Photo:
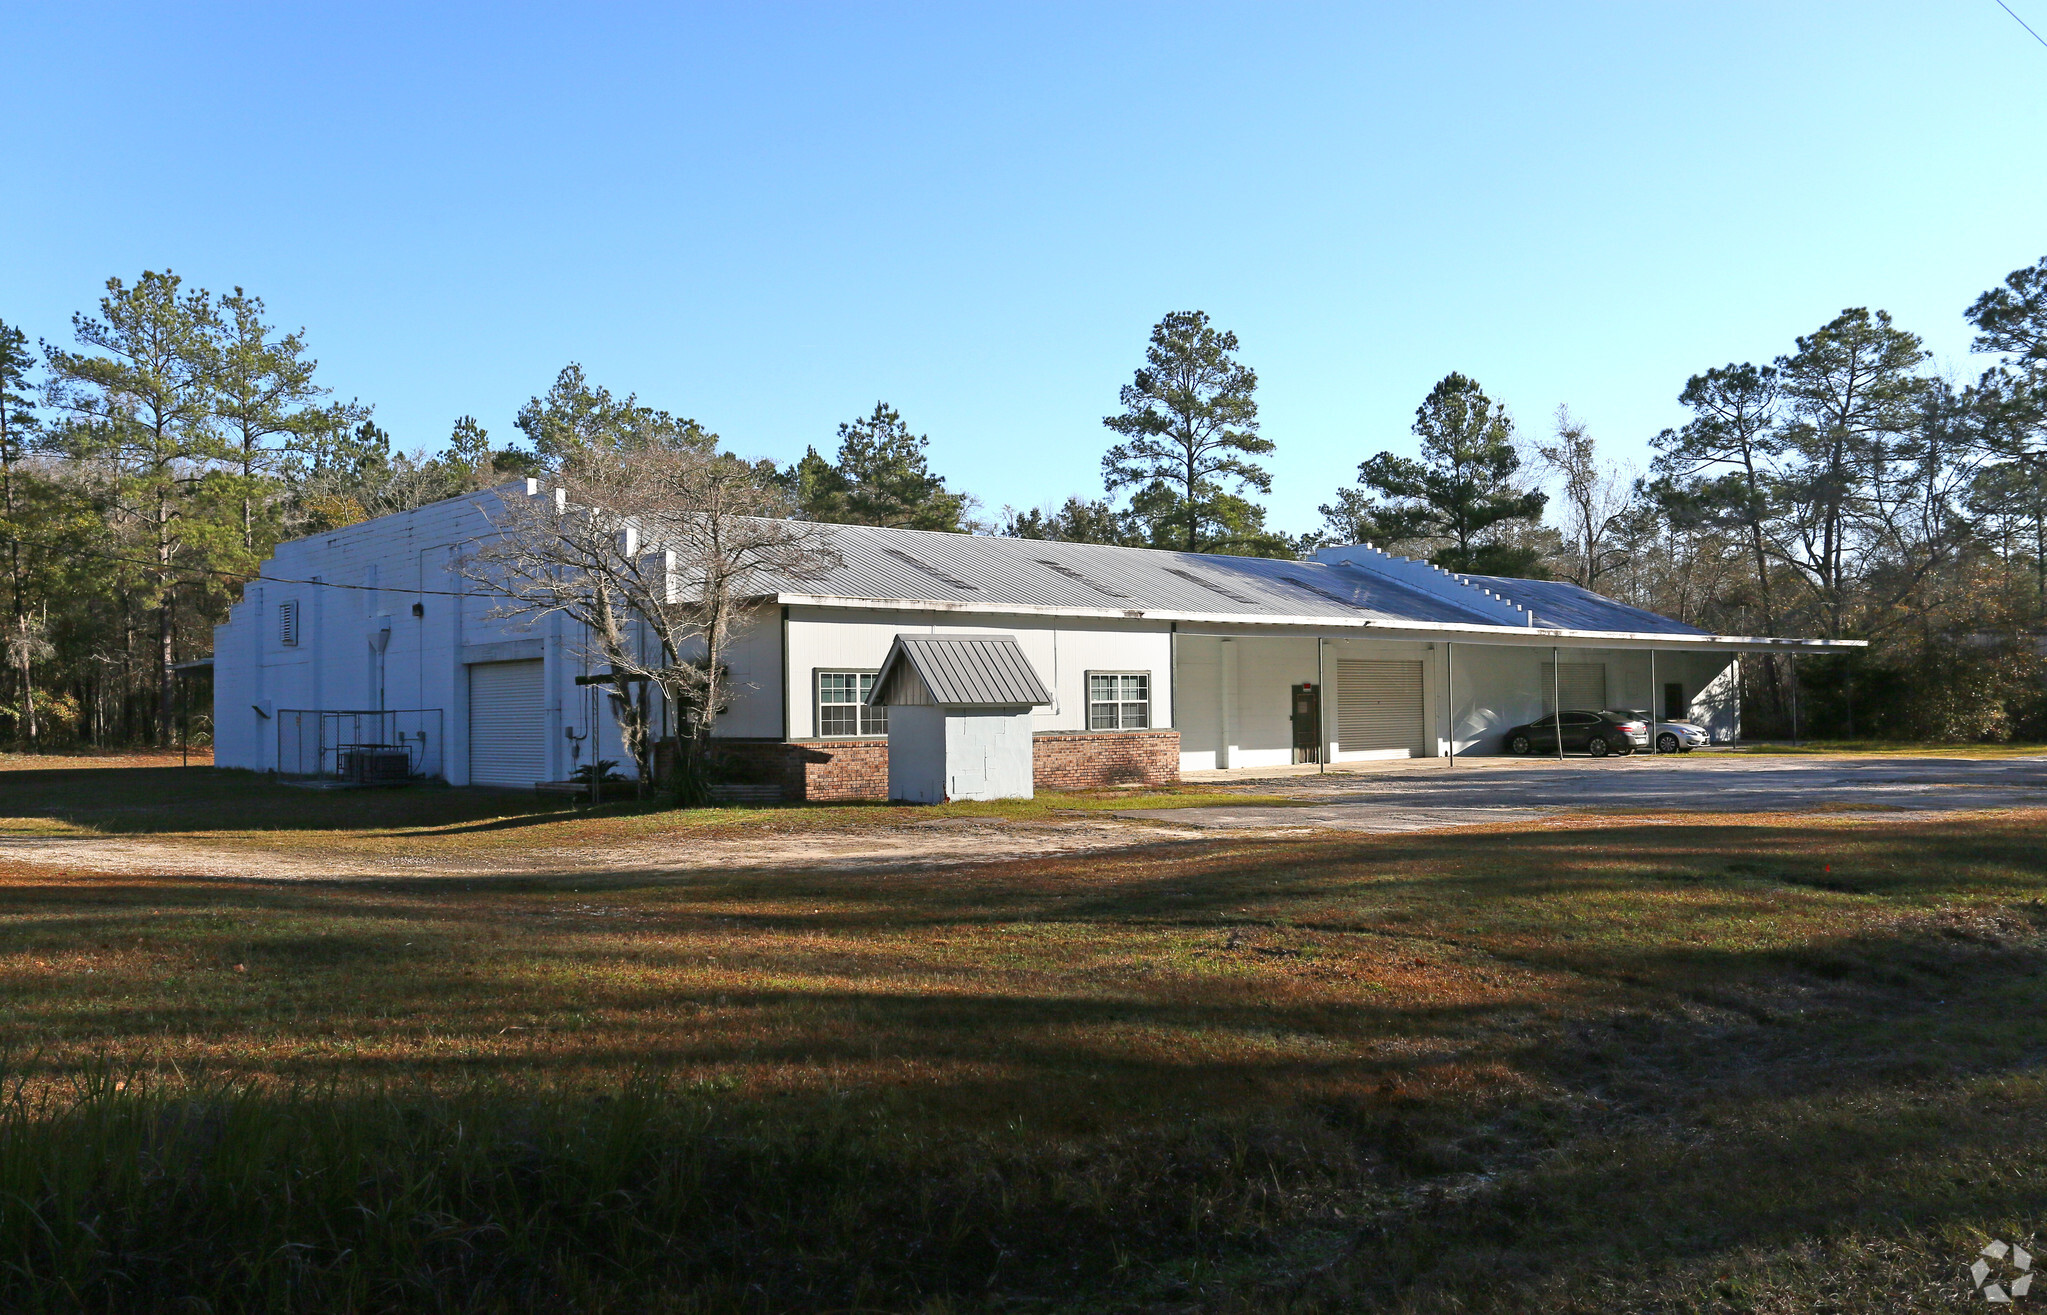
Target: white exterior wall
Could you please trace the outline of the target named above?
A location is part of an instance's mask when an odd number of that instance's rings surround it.
[[[1543,665],[1553,660],[1550,647],[1513,647],[1458,643],[1452,657],[1457,753],[1482,755],[1506,752],[1501,738],[1506,730],[1551,712],[1552,695],[1543,677]],[[1738,727],[1738,707],[1734,694],[1735,664],[1732,653],[1656,652],[1654,690],[1652,686],[1649,651],[1562,647],[1559,659],[1564,663],[1597,663],[1606,666],[1607,700],[1610,707],[1644,709],[1661,718],[1661,684],[1682,683],[1695,718],[1720,743],[1730,742]]]
[[[1334,691],[1339,660],[1420,660],[1423,664],[1424,726],[1440,728],[1438,646],[1431,643],[1323,637],[1318,675],[1317,638],[1311,634],[1286,636],[1182,634],[1177,639],[1180,691],[1181,771],[1289,765],[1293,760],[1291,689],[1305,683],[1321,686],[1322,739],[1326,761],[1338,762],[1409,756],[1406,752],[1384,750],[1339,752],[1336,748],[1337,709]],[[1427,754],[1443,751],[1439,740]]]
[[[1033,717],[1027,709],[945,709],[946,798],[967,800],[1026,799],[1033,797]]]
[[[288,709],[371,710],[378,708],[379,659],[368,641],[386,623],[391,634],[381,658],[382,706],[390,710],[439,709],[441,716],[440,758],[445,777],[453,784],[468,783],[468,665],[474,662],[543,659],[545,665],[541,722],[549,777],[567,776],[572,762],[563,729],[597,730],[583,745],[583,763],[600,756],[632,768],[599,689],[573,684],[586,667],[559,617],[533,625],[487,618],[491,600],[468,592],[449,567],[458,553],[490,529],[476,499],[464,497],[280,545],[215,634],[215,761],[222,766],[267,770],[278,767],[278,713]],[[299,604],[299,644],[281,643],[278,606],[294,598]]]
[[[941,803],[946,797],[947,720],[944,709],[933,705],[902,705],[889,708],[889,798],[914,803]]]
[[[1030,711],[1005,708],[948,708],[916,704],[890,706],[889,743],[889,798],[916,803],[1034,797],[1032,722]]]
[[[1183,634],[1176,636],[1182,771],[1279,766],[1292,762],[1291,686],[1317,681],[1315,637],[1309,636]],[[1541,671],[1552,658],[1550,647],[1458,643],[1450,656],[1457,754],[1501,754],[1503,731],[1550,712],[1550,696]],[[1609,706],[1661,710],[1661,685],[1681,682],[1694,719],[1720,743],[1730,742],[1739,725],[1732,653],[1657,652],[1653,691],[1647,650],[1562,648],[1562,662],[1605,664]],[[1336,748],[1338,660],[1415,660],[1423,663],[1423,725],[1430,728],[1424,754],[1439,757],[1447,750],[1444,680],[1446,645],[1440,642],[1404,642],[1324,636],[1320,682],[1325,761],[1337,763],[1408,755],[1402,750],[1343,752]]]
[[[380,686],[387,709],[439,709],[441,717],[440,763],[451,784],[468,783],[468,670],[477,661],[544,660],[542,724],[549,777],[566,777],[574,762],[608,757],[631,771],[604,688],[573,683],[592,666],[558,617],[531,627],[487,618],[492,600],[467,590],[451,570],[456,555],[490,528],[476,498],[463,498],[281,545],[215,636],[215,741],[219,765],[263,770],[277,767],[279,712],[288,709],[375,709]],[[876,670],[897,634],[1013,634],[1054,698],[1050,706],[1021,715],[1031,731],[1087,730],[1086,675],[1091,671],[1144,672],[1151,677],[1151,726],[1180,730],[1182,770],[1282,765],[1291,761],[1290,686],[1321,683],[1325,754],[1334,762],[1387,754],[1335,753],[1337,662],[1346,658],[1419,659],[1423,664],[1427,753],[1445,751],[1443,644],[1326,635],[1319,675],[1313,634],[1173,634],[1169,623],[1139,619],[980,615],[944,611],[769,606],[736,630],[728,658],[730,697],[716,729],[721,738],[815,739],[815,673],[819,670]],[[1459,643],[1455,650],[1455,736],[1458,753],[1501,753],[1500,732],[1549,711],[1540,671],[1550,648]],[[1658,652],[1652,689],[1647,651],[1563,649],[1564,662],[1605,662],[1610,705],[1662,710],[1660,685],[1680,681],[1695,720],[1723,743],[1739,731],[1736,673],[1729,652]],[[299,601],[299,645],[280,643],[278,605]],[[571,759],[565,729],[588,734],[580,759]],[[390,636],[380,662],[369,639],[387,624]],[[357,587],[328,588],[287,579]]]
[[[1074,731],[1087,729],[1085,674],[1090,671],[1145,672],[1151,676],[1151,721],[1155,727],[1170,727],[1174,707],[1172,639],[1167,623],[1085,618],[1013,617],[901,611],[791,607],[788,621],[789,739],[816,738],[815,673],[820,670],[878,670],[897,634],[1012,634],[1054,699],[1050,706],[1030,713],[1032,731]]]

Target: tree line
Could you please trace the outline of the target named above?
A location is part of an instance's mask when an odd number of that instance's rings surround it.
[[[498,445],[472,416],[457,417],[439,450],[398,447],[360,399],[340,400],[320,376],[304,331],[280,332],[257,295],[189,288],[170,271],[108,281],[95,313],[72,316],[68,343],[30,342],[24,328],[0,320],[0,548],[5,557],[0,738],[19,746],[171,744],[181,728],[180,663],[210,654],[211,631],[276,544],[532,474],[570,475],[589,459],[684,454],[749,509],[808,520],[1257,556],[1304,556],[1325,543],[1367,542],[1473,575],[1552,577],[1722,633],[1866,637],[1872,648],[1849,658],[1747,660],[1750,732],[1780,732],[1796,697],[1811,728],[1826,734],[1972,739],[2047,736],[2042,634],[2047,630],[2047,258],[1980,295],[1964,312],[1990,365],[1971,382],[1936,375],[1922,341],[1879,310],[1848,309],[1769,360],[1705,368],[1677,393],[1690,419],[1654,437],[1647,471],[1608,460],[1583,422],[1563,408],[1533,435],[1474,378],[1448,373],[1416,407],[1416,455],[1376,452],[1318,508],[1322,524],[1293,535],[1267,524],[1272,441],[1259,426],[1256,376],[1234,335],[1197,310],[1165,315],[1109,415],[1099,494],[995,513],[930,469],[928,443],[886,402],[839,426],[831,456],[812,448],[790,465],[735,458],[706,427],[595,383],[574,363],[517,412],[518,438]]]

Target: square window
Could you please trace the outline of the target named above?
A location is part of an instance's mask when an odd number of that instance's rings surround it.
[[[1149,673],[1088,673],[1088,729],[1139,729],[1149,727]]]
[[[855,671],[818,671],[817,676],[817,734],[822,737],[883,736],[887,731],[887,708],[865,706],[864,701],[871,691],[876,673]]]

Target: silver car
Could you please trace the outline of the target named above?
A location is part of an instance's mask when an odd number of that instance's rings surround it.
[[[1712,744],[1710,733],[1687,720],[1675,719],[1660,719],[1655,722],[1655,751],[1663,754],[1685,752]],[[1640,710],[1629,710],[1631,716],[1648,721],[1648,712]]]

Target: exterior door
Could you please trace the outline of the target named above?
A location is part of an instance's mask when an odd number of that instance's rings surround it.
[[[470,704],[469,735],[471,784],[531,788],[546,775],[543,661],[520,661],[469,665]]]
[[[1340,751],[1405,750],[1416,756],[1425,755],[1422,661],[1341,660],[1337,664],[1337,746]]]
[[[1293,686],[1291,693],[1291,712],[1293,759],[1295,763],[1321,762],[1321,729],[1320,692],[1318,686],[1303,683]]]

